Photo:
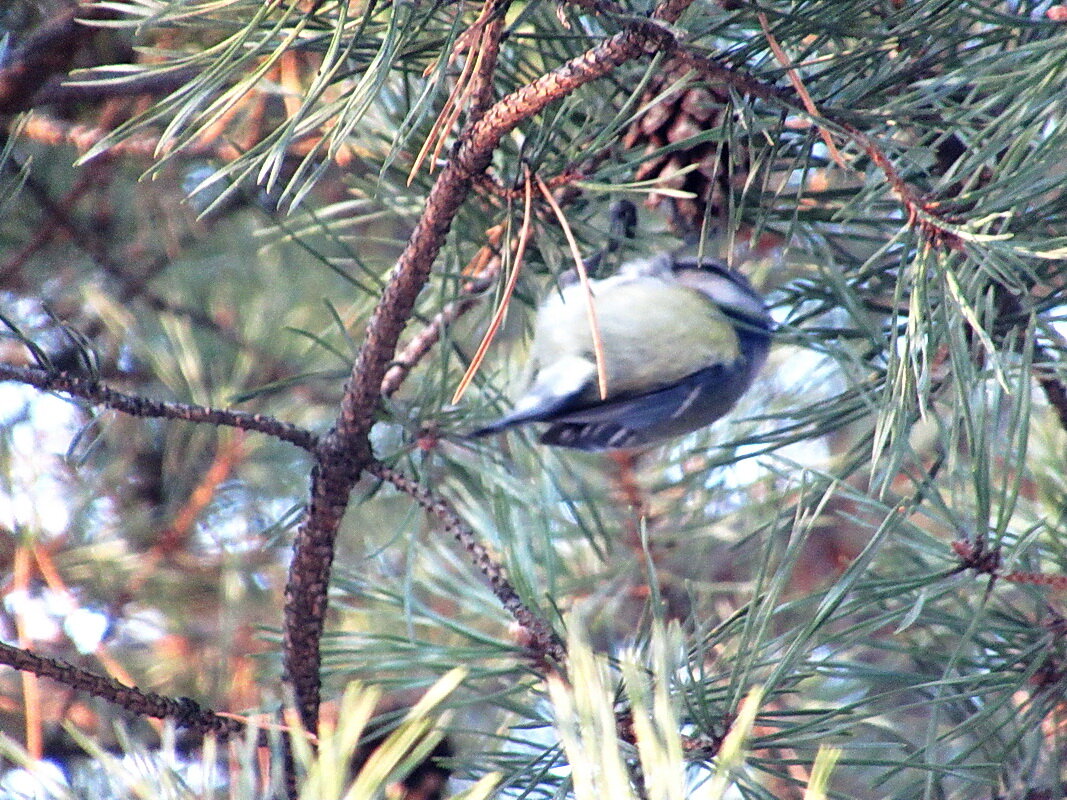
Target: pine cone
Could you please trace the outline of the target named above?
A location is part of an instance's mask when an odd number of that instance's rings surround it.
[[[717,220],[726,214],[725,198],[731,178],[736,181],[738,177],[736,163],[732,176],[728,167],[730,156],[727,145],[712,141],[701,141],[650,157],[636,171],[635,180],[659,179],[662,185],[692,193],[693,198],[677,198],[655,193],[650,194],[646,203],[651,209],[664,205],[676,233],[682,236],[700,231],[709,203],[711,220]],[[701,82],[691,84],[673,93],[651,108],[631,125],[621,142],[625,148],[641,148],[651,155],[665,146],[681,142],[721,125],[729,94],[725,88]],[[688,69],[680,63],[668,62],[660,75],[652,80],[642,98],[642,102],[647,103],[686,74]],[[676,174],[691,164],[699,165],[683,175]]]

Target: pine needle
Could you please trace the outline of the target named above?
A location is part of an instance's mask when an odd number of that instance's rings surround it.
[[[411,184],[432,149],[429,171],[433,172],[433,166],[466,103],[476,88],[477,67],[484,58],[485,35],[488,28],[487,24],[493,7],[491,0],[487,0],[479,17],[461,36],[449,60],[451,63],[456,58],[460,49],[466,46],[467,54],[462,71],[454,87],[417,156],[408,175],[407,184]]]
[[[553,196],[549,188],[539,176],[534,174],[543,195],[558,219],[574,259],[581,284],[585,293],[588,322],[592,333],[599,394],[602,400],[607,398],[607,381],[603,343],[599,328],[593,295],[587,271],[573,233],[559,205]]]
[[[451,402],[454,406],[460,401],[478,370],[506,314],[523,261],[530,231],[532,198],[532,185],[529,168],[527,165],[524,186],[524,202],[523,219],[513,261],[513,266],[506,284],[503,297],[495,312],[488,328],[464,375],[457,386]]]
[[[816,121],[819,114],[818,109],[789,58],[770,30],[766,14],[758,11],[757,16],[770,48],[781,65],[786,69],[789,79],[812,119],[812,123],[818,128],[820,136],[825,144],[831,157],[838,166],[849,170],[848,164],[836,146],[828,130]]]

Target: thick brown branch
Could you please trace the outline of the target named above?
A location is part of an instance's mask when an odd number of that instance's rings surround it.
[[[456,214],[467,195],[474,178],[485,171],[502,137],[553,102],[646,52],[671,46],[672,38],[655,23],[675,21],[692,0],[667,0],[655,13],[652,21],[619,33],[492,105],[484,115],[467,123],[428,196],[426,206],[374,312],[348,382],[334,429],[320,444],[307,515],[297,531],[286,594],[284,641],[284,665],[305,727],[315,731],[320,695],[319,678],[320,644],[327,604],[326,595],[334,549],[334,538],[346,507],[352,486],[373,459],[367,437],[382,391],[383,379],[394,357],[397,344]]]
[[[471,95],[471,103],[468,120],[474,121],[482,117],[493,101],[493,79],[499,54],[499,48],[504,29],[504,12],[508,5],[507,0],[498,0],[494,5],[482,41],[482,53],[473,80]],[[477,57],[472,52],[469,57]]]
[[[549,660],[562,667],[566,658],[565,646],[546,621],[533,612],[524,604],[507,577],[504,569],[478,540],[474,532],[446,499],[436,495],[395,470],[376,462],[367,467],[367,471],[392,485],[410,497],[443,525],[446,532],[455,537],[471,557],[472,562],[486,578],[498,600],[526,632],[529,638],[528,645],[542,661]]]
[[[0,662],[18,670],[49,678],[75,690],[86,692],[93,696],[102,698],[135,714],[146,717],[172,719],[179,727],[188,729],[200,735],[213,734],[223,738],[243,732],[245,726],[238,720],[221,716],[201,707],[189,698],[170,698],[159,694],[144,692],[111,679],[88,672],[63,661],[37,655],[25,650],[0,642]]]
[[[257,431],[310,451],[316,447],[317,441],[315,434],[293,425],[265,415],[218,409],[175,402],[159,401],[119,392],[90,379],[44,369],[0,363],[0,380],[14,381],[34,386],[45,391],[60,392],[137,417],[174,419],[237,428],[248,431]]]
[[[673,60],[685,65],[697,72],[713,83],[723,83],[734,88],[740,93],[799,111],[804,111],[803,101],[793,90],[767,83],[737,68],[723,64],[710,57],[695,53],[683,46],[678,48],[673,55]]]

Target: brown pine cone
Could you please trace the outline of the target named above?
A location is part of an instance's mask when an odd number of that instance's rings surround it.
[[[728,168],[730,156],[727,145],[714,141],[700,141],[648,158],[636,171],[635,180],[659,179],[663,186],[691,193],[693,198],[678,198],[655,193],[650,194],[646,204],[653,208],[662,206],[670,218],[672,228],[681,236],[700,231],[709,203],[711,221],[719,219],[727,213],[725,199],[731,177],[735,182],[738,177],[736,163],[732,177]],[[663,99],[633,123],[621,141],[626,149],[639,148],[650,155],[667,145],[679,143],[722,124],[728,94],[725,88],[702,82],[694,82]],[[661,74],[652,80],[642,98],[642,102],[647,103],[685,75],[688,69],[678,62],[667,62]],[[695,162],[699,166],[682,175],[676,173]]]

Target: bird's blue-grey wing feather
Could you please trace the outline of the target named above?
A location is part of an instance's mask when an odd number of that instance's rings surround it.
[[[741,359],[730,364],[711,366],[695,373],[675,384],[652,392],[600,404],[556,416],[540,438],[542,443],[589,451],[640,446],[645,443],[692,430],[695,426],[691,423],[694,413],[706,425],[729,411],[748,384],[743,379],[752,366]]]
[[[495,421],[469,434],[473,437],[481,437],[499,432],[512,426],[532,422],[549,421],[574,408],[579,401],[581,389],[569,393],[559,394],[547,393],[530,398],[530,402],[523,408],[514,410]]]

